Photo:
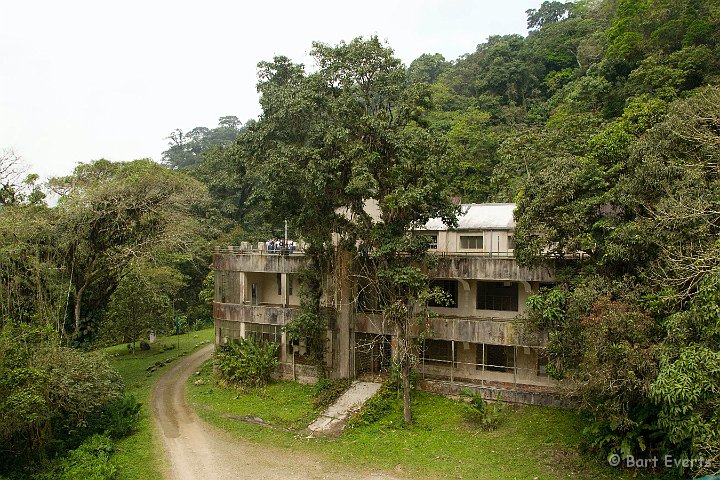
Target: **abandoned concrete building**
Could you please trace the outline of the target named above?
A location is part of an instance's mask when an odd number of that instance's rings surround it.
[[[429,306],[434,313],[418,344],[418,363],[416,367],[420,388],[445,392],[471,387],[490,398],[501,392],[503,400],[536,404],[558,404],[555,385],[545,372],[545,361],[541,353],[545,338],[525,331],[521,319],[528,296],[555,280],[551,267],[530,269],[520,266],[513,257],[514,204],[462,204],[457,228],[450,229],[437,218],[428,222],[423,233],[431,238],[430,247],[440,258],[432,274],[432,286],[443,288],[450,300],[449,304]],[[215,280],[214,314],[216,342],[221,343],[240,337],[253,337],[279,344],[280,375],[307,381],[316,374],[315,368],[302,363],[304,345],[288,345],[283,327],[297,314],[299,307],[298,273],[306,261],[301,245],[294,253],[269,253],[264,243],[252,246],[245,243],[238,247],[216,248],[213,257]],[[333,377],[355,377],[387,371],[392,357],[394,331],[383,325],[380,313],[369,306],[363,294],[362,282],[351,275],[334,275],[326,281],[324,303],[333,313],[327,332],[326,371]]]

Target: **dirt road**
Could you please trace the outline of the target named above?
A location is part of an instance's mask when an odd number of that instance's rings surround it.
[[[185,385],[188,378],[200,365],[212,355],[214,345],[209,345],[179,361],[160,377],[153,392],[152,407],[155,422],[163,443],[168,466],[166,478],[175,480],[250,479],[346,479],[391,480],[389,476],[369,472],[347,471],[312,455],[249,443],[234,438],[200,420],[189,407],[185,398]]]

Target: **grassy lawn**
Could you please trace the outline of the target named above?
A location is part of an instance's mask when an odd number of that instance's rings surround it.
[[[143,404],[141,412],[141,419],[138,431],[117,443],[112,460],[120,468],[120,479],[148,479],[161,478],[163,465],[162,448],[153,433],[154,429],[150,409],[150,400],[153,386],[158,376],[175,360],[203,344],[214,340],[214,328],[209,328],[179,336],[179,349],[177,337],[159,338],[148,351],[136,350],[132,355],[124,344],[103,349],[110,359],[111,364],[117,368],[123,377],[128,392],[134,394],[139,402]],[[147,372],[148,367],[161,363],[153,372]],[[176,347],[162,352],[163,345]]]
[[[505,410],[499,428],[491,432],[480,431],[465,420],[462,407],[458,402],[442,396],[416,391],[413,402],[414,424],[409,428],[403,428],[400,401],[375,423],[348,429],[338,439],[310,439],[301,431],[316,415],[311,406],[313,388],[291,382],[277,382],[263,389],[244,393],[220,387],[215,383],[206,364],[199,377],[193,375],[188,384],[189,400],[197,413],[208,422],[248,440],[294,451],[309,451],[321,454],[330,460],[355,467],[385,470],[393,475],[426,478],[521,479],[595,479],[644,478],[608,466],[602,461],[583,457],[578,451],[582,426],[580,418],[572,411],[528,406],[508,406]],[[246,416],[259,417],[266,422],[283,428],[271,428],[239,420]]]

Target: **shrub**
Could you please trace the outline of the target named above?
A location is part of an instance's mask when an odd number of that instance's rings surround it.
[[[465,397],[469,400],[465,402],[466,407],[465,414],[470,421],[479,426],[484,430],[492,431],[496,429],[499,423],[504,407],[501,402],[501,395],[499,392],[495,402],[492,403],[485,400],[480,393],[470,391],[468,388],[461,391],[461,396]]]
[[[58,346],[52,335],[30,327],[6,324],[0,333],[0,430],[0,473],[9,471],[21,464],[33,463],[76,447],[90,434],[95,433],[94,426],[98,424],[104,410],[111,404],[123,396],[123,383],[119,374],[103,357]]]
[[[142,404],[138,403],[134,395],[126,395],[121,398],[115,400],[111,402],[106,406],[101,415],[97,426],[94,430],[97,432],[101,432],[113,438],[121,438],[129,435],[135,431],[140,418],[140,409]]]
[[[249,339],[240,339],[236,342],[220,347],[216,354],[215,365],[220,378],[227,383],[249,387],[259,387],[267,385],[270,381],[272,373],[278,365],[278,360],[277,356],[278,348],[277,344],[258,342],[251,338]]]
[[[113,444],[109,437],[95,434],[87,439],[76,449],[70,452],[68,456],[57,463],[47,472],[33,476],[34,480],[115,480],[118,475],[117,467],[109,460],[113,450]]]

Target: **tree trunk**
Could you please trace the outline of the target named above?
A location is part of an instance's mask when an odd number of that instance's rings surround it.
[[[74,298],[74,335],[78,338],[80,331],[81,307],[82,298],[86,285],[83,285],[80,289],[76,291]]]
[[[397,332],[397,355],[398,353],[397,362],[400,368],[401,379],[403,394],[403,418],[404,424],[408,425],[412,422],[411,405],[410,401],[411,397],[410,372],[411,368],[410,361],[410,348],[408,334],[408,327],[406,319],[398,325]]]
[[[410,367],[409,360],[406,353],[403,362],[402,369],[403,403],[403,408],[404,424],[409,425],[412,421],[410,398]],[[406,347],[408,347],[406,338]]]

